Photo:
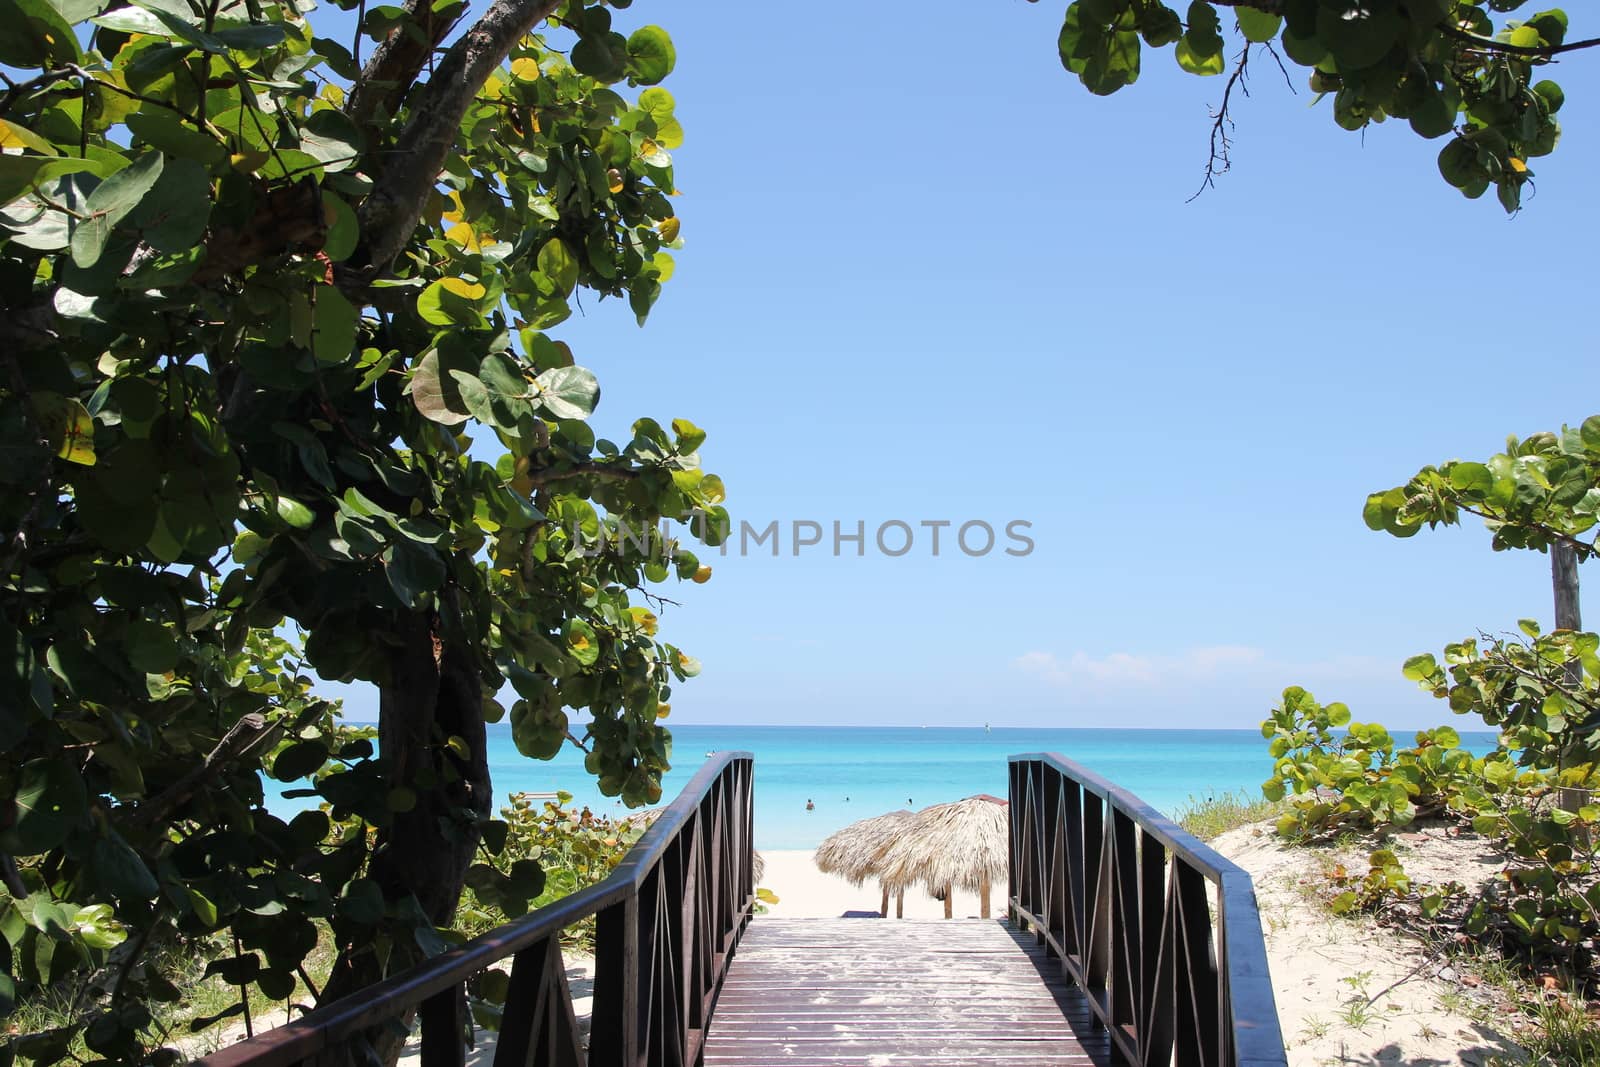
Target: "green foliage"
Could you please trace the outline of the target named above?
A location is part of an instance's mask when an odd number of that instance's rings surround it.
[[[1405,896],[1411,892],[1412,884],[1395,853],[1388,849],[1378,849],[1369,854],[1369,870],[1359,879],[1346,874],[1341,866],[1332,873],[1335,886],[1345,887],[1329,902],[1330,909],[1337,915],[1344,915],[1356,910],[1370,910],[1391,895]]]
[[[1445,805],[1447,782],[1472,767],[1473,756],[1459,747],[1459,735],[1448,726],[1417,733],[1415,747],[1396,751],[1393,738],[1381,725],[1352,722],[1348,708],[1339,702],[1321,706],[1306,690],[1291,686],[1261,728],[1275,762],[1273,774],[1261,787],[1269,801],[1287,800],[1288,809],[1278,820],[1278,829],[1286,836],[1309,839],[1327,836],[1343,829],[1406,825],[1420,814],[1433,814]]]
[[[641,834],[643,826],[631,821],[619,822],[593,812],[588,808],[570,809],[571,795],[562,793],[554,800],[538,802],[526,794],[514,794],[486,835],[483,850],[486,858],[469,870],[467,882],[474,903],[461,911],[458,928],[470,935],[486,931],[606,878]],[[592,944],[592,921],[587,926],[566,931],[564,937]]]
[[[469,869],[466,882],[472,899],[458,914],[456,932],[470,938],[604,879],[625,855],[642,831],[642,825],[628,819],[618,823],[587,808],[570,809],[571,794],[559,793],[556,799],[538,803],[526,794],[514,794],[498,819],[486,829],[482,851],[486,858]],[[492,970],[479,975],[470,986],[472,1014],[479,1025],[497,1030],[501,1024],[509,985],[505,971]],[[591,917],[561,931],[562,942],[592,952],[594,945],[595,919]]]
[[[1568,39],[1568,17],[1558,8],[1507,18],[1531,5],[1525,0],[1497,0],[1487,5],[1459,0],[1288,0],[1261,4],[1192,2],[1181,13],[1160,0],[1075,0],[1068,4],[1058,46],[1062,63],[1094,94],[1110,94],[1138,80],[1142,47],[1171,50],[1181,69],[1200,76],[1221,75],[1229,68],[1220,7],[1232,13],[1226,22],[1239,36],[1235,69],[1243,71],[1253,50],[1264,49],[1309,69],[1312,91],[1332,97],[1332,116],[1338,125],[1352,131],[1393,118],[1405,120],[1422,138],[1450,137],[1437,158],[1442,177],[1465,195],[1476,199],[1492,188],[1506,211],[1515,211],[1532,176],[1527,160],[1551,153],[1560,138],[1557,114],[1565,98],[1557,83],[1537,78],[1537,70],[1551,61]]]
[[[1482,897],[1466,900],[1459,886],[1414,887],[1395,852],[1382,848],[1371,855],[1369,872],[1358,878],[1335,871],[1334,911],[1375,910],[1394,899],[1416,896],[1426,919],[1454,905],[1469,932],[1480,933],[1493,927],[1534,945],[1573,946],[1600,931],[1600,886],[1595,885],[1596,842],[1600,837],[1600,806],[1590,799],[1571,810],[1558,803],[1561,790],[1577,790],[1587,799],[1600,784],[1588,737],[1556,725],[1533,710],[1499,712],[1500,745],[1480,758],[1459,748],[1459,736],[1447,726],[1417,733],[1415,747],[1397,749],[1382,727],[1350,723],[1346,735],[1333,732],[1349,715],[1341,705],[1320,705],[1303,690],[1292,686],[1262,728],[1277,762],[1262,792],[1270,799],[1288,796],[1289,810],[1278,820],[1279,833],[1296,840],[1318,840],[1346,831],[1383,834],[1425,813],[1451,819],[1495,843],[1507,856],[1506,870]],[[1524,663],[1532,646],[1509,651],[1510,642],[1493,642],[1491,656],[1461,660],[1454,669],[1467,678],[1504,672],[1497,655]],[[1446,686],[1432,656],[1420,656],[1408,661],[1405,673],[1436,692]],[[1490,703],[1458,707],[1458,714],[1487,714]],[[1562,661],[1549,655],[1544,673],[1561,677]],[[1591,635],[1563,634],[1569,644]]]
[[[1524,439],[1508,438],[1506,450],[1482,462],[1454,460],[1423,468],[1404,485],[1369,495],[1362,514],[1369,528],[1409,538],[1424,526],[1457,525],[1463,513],[1480,517],[1491,532],[1493,549],[1528,548],[1546,552],[1553,543],[1571,544],[1580,562],[1595,553],[1592,531],[1600,513],[1600,415],[1586,419],[1578,428],[1563,427],[1560,433],[1539,432]]]
[[[700,470],[700,429],[641,418],[615,443],[589,428],[600,385],[553,334],[582,290],[623,301],[642,323],[670,273],[679,230],[671,155],[684,136],[662,81],[676,63],[671,39],[658,27],[614,33],[608,7],[579,0],[523,7],[528,25],[493,19],[445,44],[456,10],[414,3],[360,9],[369,58],[315,31],[308,6],[279,0],[182,5],[146,0],[116,8],[53,1],[12,5],[0,41],[11,79],[0,109],[0,585],[0,848],[19,881],[0,911],[4,998],[39,996],[71,973],[116,972],[56,1041],[21,1035],[0,1052],[47,1064],[80,1037],[106,1061],[142,1061],[153,1033],[139,1007],[165,992],[139,961],[147,946],[201,935],[240,939],[225,971],[245,991],[283,992],[326,927],[342,952],[382,973],[439,947],[433,920],[412,894],[383,888],[373,866],[407,812],[442,841],[475,841],[487,824],[464,800],[482,736],[439,709],[497,720],[507,681],[518,748],[543,758],[569,737],[568,708],[588,711],[590,764],[603,791],[635,805],[656,799],[672,753],[664,719],[673,684],[700,670],[634,599],[650,584],[709,573],[682,546],[600,536],[693,520],[698,539],[715,544],[725,524],[722,481]],[[309,694],[311,669],[324,678],[371,683],[391,708],[418,704],[403,759],[338,724],[336,707]],[[550,877],[535,856],[494,883],[502,912],[536,896]],[[265,810],[263,775],[321,806],[286,821]]]
[[[1523,764],[1542,770],[1557,770],[1590,762],[1596,758],[1595,737],[1587,725],[1600,719],[1600,640],[1593,634],[1560,630],[1544,635],[1533,620],[1521,621],[1527,640],[1499,637],[1470,638],[1445,647],[1443,666],[1431,654],[1415,657],[1406,663],[1406,675],[1461,714],[1471,714],[1502,730],[1508,747],[1519,752]]]

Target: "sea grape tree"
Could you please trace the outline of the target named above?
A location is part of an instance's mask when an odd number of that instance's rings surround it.
[[[1228,168],[1230,96],[1254,63],[1269,62],[1286,73],[1285,61],[1309,69],[1309,87],[1318,99],[1330,98],[1333,121],[1346,130],[1360,130],[1391,118],[1403,120],[1422,138],[1446,139],[1437,158],[1442,178],[1470,198],[1493,190],[1506,211],[1516,211],[1533,176],[1529,160],[1549,154],[1558,145],[1563,91],[1555,81],[1541,76],[1542,69],[1562,54],[1599,45],[1600,39],[1577,40],[1562,9],[1540,9],[1524,0],[1195,0],[1180,10],[1159,0],[1072,0],[1057,42],[1062,64],[1092,92],[1105,96],[1138,79],[1144,49],[1170,50],[1181,69],[1200,76],[1228,76],[1213,128],[1206,183]]]
[[[155,1038],[144,1005],[172,992],[143,960],[150,945],[215,932],[236,947],[226,980],[286,996],[325,919],[343,952],[322,996],[346,992],[436,947],[479,847],[500,848],[485,753],[485,723],[506,714],[496,695],[511,683],[510,729],[524,754],[546,758],[570,738],[585,745],[602,790],[636,804],[657,799],[671,744],[663,724],[671,687],[699,665],[658,635],[648,583],[709,575],[689,551],[621,537],[594,551],[608,529],[684,521],[713,543],[725,526],[721,482],[699,468],[700,428],[640,418],[624,440],[600,439],[588,425],[600,388],[555,333],[581,291],[624,301],[641,324],[669,276],[678,232],[671,153],[684,136],[662,82],[676,59],[663,29],[613,29],[612,0],[495,0],[470,22],[460,0],[408,0],[398,7],[337,0],[349,15],[294,0],[0,0],[0,400],[0,688],[0,862],[9,896],[0,919],[0,1002],[80,971],[105,979],[74,1025],[7,1046],[38,1063],[58,1057],[79,1032],[106,1059],[136,1059]],[[378,690],[378,742],[341,732],[329,706],[308,691],[308,668]],[[263,806],[262,771],[329,807],[285,822]],[[533,870],[500,895],[538,895]],[[568,709],[593,716],[578,738]]]
[[[1543,552],[1560,545],[1571,549],[1581,563],[1596,552],[1595,530],[1600,518],[1600,416],[1593,416],[1577,427],[1563,427],[1559,433],[1539,432],[1524,438],[1508,437],[1505,450],[1482,461],[1452,460],[1422,468],[1406,484],[1370,494],[1362,512],[1367,527],[1399,537],[1411,537],[1425,526],[1458,525],[1463,515],[1479,517],[1491,532],[1493,549],[1525,548]]]

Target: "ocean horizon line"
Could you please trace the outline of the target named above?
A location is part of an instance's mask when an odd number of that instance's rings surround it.
[[[731,721],[713,722],[685,722],[664,724],[669,731],[681,728],[729,728],[743,730],[768,730],[821,729],[833,731],[842,730],[972,730],[996,732],[1079,731],[1190,733],[1236,732],[1260,736],[1260,727],[1237,726],[1097,725],[1069,726],[1045,725],[1002,725],[900,724],[754,723]],[[1449,719],[1422,723],[1383,724],[1391,732],[1433,729],[1441,725],[1449,725]],[[377,726],[379,719],[344,717],[343,722],[353,725]],[[1458,732],[1479,733],[1499,733],[1495,728],[1457,727]],[[509,728],[509,720],[503,719],[485,726]],[[585,726],[589,720],[574,720],[572,726]]]

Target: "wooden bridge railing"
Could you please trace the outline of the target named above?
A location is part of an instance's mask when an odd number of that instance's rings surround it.
[[[732,952],[749,919],[753,904],[752,755],[733,751],[713,757],[647,831],[608,878],[371,987],[199,1061],[207,1067],[286,1067],[339,1054],[344,1046],[364,1042],[371,1029],[406,1018],[414,1009],[420,1022],[422,1067],[461,1067],[466,1049],[465,983],[508,956],[513,962],[494,1062],[496,1066],[538,1064],[609,1067],[691,1067],[698,1059],[711,1008]],[[588,1055],[581,1047],[559,948],[561,930],[592,915],[596,917],[596,972]],[[345,1062],[363,1062],[363,1055],[337,1057]]]
[[[1128,792],[1083,767],[1054,753],[1010,756],[1010,908],[1014,918],[1027,923],[1087,995],[1094,1014],[1125,1061],[1143,1067],[1284,1067],[1286,1060],[1253,888],[1248,874]]]

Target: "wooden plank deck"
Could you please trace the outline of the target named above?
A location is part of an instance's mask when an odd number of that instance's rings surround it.
[[[1091,1015],[1083,994],[1066,982],[1058,965],[1033,940],[994,920],[789,919],[757,917],[750,924],[732,961],[713,1014],[704,1047],[705,1067],[862,1065],[876,1067],[929,1064],[1098,1067],[1112,1062],[1107,1035],[1091,1028]]]

